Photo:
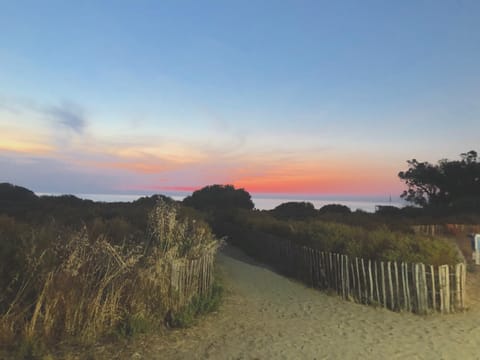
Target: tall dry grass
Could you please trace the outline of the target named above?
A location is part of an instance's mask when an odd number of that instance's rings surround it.
[[[184,258],[191,259],[215,252],[219,243],[205,225],[189,219],[179,219],[174,205],[160,201],[149,215],[147,238],[133,246],[131,242],[114,246],[104,235],[91,240],[86,228],[73,232],[63,232],[51,238],[47,246],[36,247],[36,233],[32,231],[24,246],[17,247],[15,256],[23,259],[22,265],[6,285],[8,296],[0,296],[0,347],[14,346],[20,341],[40,340],[45,343],[66,340],[87,343],[121,329],[130,329],[132,319],[159,325],[174,305],[170,284],[172,261]]]

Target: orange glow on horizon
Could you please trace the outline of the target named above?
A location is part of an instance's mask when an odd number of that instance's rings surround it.
[[[393,175],[383,169],[361,169],[358,165],[342,166],[339,163],[336,167],[332,166],[322,168],[313,164],[304,164],[299,166],[291,166],[290,169],[286,168],[275,168],[259,176],[249,176],[241,177],[232,183],[238,188],[244,188],[246,191],[254,193],[278,193],[301,194],[368,194],[390,192],[400,190],[400,183],[395,183],[395,175]]]
[[[206,183],[197,183],[197,185],[175,185],[175,179],[161,180],[165,185],[157,184],[128,186],[128,188],[121,188],[124,190],[194,192],[208,185],[219,184],[231,184],[238,188],[242,188],[250,193],[293,194],[349,194],[353,195],[389,193],[400,192],[401,184],[395,181],[395,177],[381,171],[371,171],[358,172],[354,170],[348,171],[344,170],[330,171],[311,173],[304,171],[298,174],[300,169],[295,169],[297,173],[283,170],[279,168],[273,168],[263,173],[255,174],[255,171],[248,174],[243,170],[225,177],[219,175],[217,180]],[[180,183],[184,183],[186,179],[182,177]],[[190,181],[195,181],[194,175]]]

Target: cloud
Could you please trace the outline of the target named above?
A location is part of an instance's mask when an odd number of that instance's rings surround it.
[[[63,102],[58,106],[53,106],[46,109],[46,115],[52,119],[55,123],[63,126],[67,128],[72,130],[78,134],[82,134],[87,126],[87,122],[84,113],[83,109],[77,105],[67,102]]]
[[[32,99],[21,97],[8,97],[0,93],[0,111],[5,114],[16,115],[24,122],[27,118],[30,122],[34,121],[40,124],[42,123],[38,121],[46,120],[56,127],[59,125],[73,131],[78,134],[82,134],[87,126],[88,122],[83,107],[75,103],[68,101],[61,101],[58,105],[44,104],[38,102]],[[0,124],[3,122],[0,118]]]

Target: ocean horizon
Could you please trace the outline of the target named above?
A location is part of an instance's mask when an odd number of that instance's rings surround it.
[[[328,195],[324,196],[318,195],[309,195],[298,196],[286,194],[282,196],[274,194],[252,194],[251,198],[257,210],[270,210],[283,203],[290,202],[301,202],[303,201],[312,203],[317,209],[329,204],[338,204],[348,206],[352,211],[359,210],[370,212],[375,212],[376,206],[391,206],[402,207],[407,204],[399,198],[395,198],[376,196],[368,196]],[[142,197],[151,196],[154,194],[97,194],[75,193],[73,195],[82,199],[104,202],[132,202]],[[181,201],[190,194],[166,193],[164,195],[172,198],[177,201]],[[54,193],[36,193],[40,196],[45,195],[58,196],[66,194]]]

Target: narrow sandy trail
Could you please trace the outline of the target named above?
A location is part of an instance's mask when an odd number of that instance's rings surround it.
[[[237,249],[229,247],[219,254],[218,263],[223,274],[227,289],[225,300],[219,312],[205,318],[195,327],[185,330],[176,330],[160,337],[154,337],[134,346],[131,351],[122,351],[122,357],[144,359],[480,359],[480,313],[475,310],[455,315],[421,317],[410,314],[401,314],[344,301],[336,296],[330,296],[283,277],[247,257]]]

